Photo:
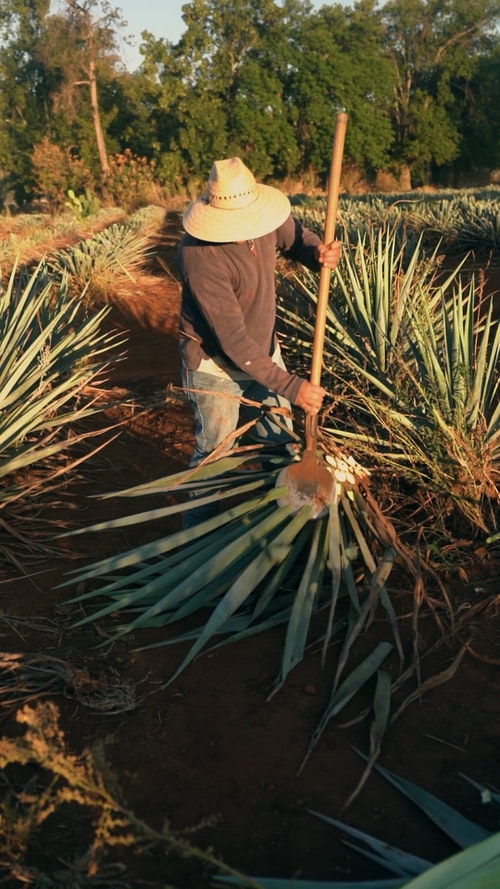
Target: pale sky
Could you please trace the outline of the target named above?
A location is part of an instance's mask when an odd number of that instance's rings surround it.
[[[111,6],[121,11],[124,19],[128,22],[128,26],[120,31],[121,34],[133,37],[134,46],[128,46],[124,43],[122,49],[123,60],[130,70],[134,70],[142,61],[138,48],[141,42],[141,32],[146,30],[153,34],[155,38],[167,39],[174,43],[178,41],[184,29],[184,23],[182,19],[182,7],[188,0],[132,0],[111,0]],[[319,8],[324,5],[329,5],[327,0],[312,0],[312,7]],[[354,1],[343,0],[344,5],[353,5]]]

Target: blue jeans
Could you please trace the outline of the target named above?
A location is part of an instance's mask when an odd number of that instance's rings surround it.
[[[270,407],[291,408],[288,401],[250,378],[243,380],[233,380],[202,372],[191,370],[182,365],[182,382],[187,394],[194,412],[195,426],[195,447],[189,466],[196,466],[227,438],[225,450],[229,450],[235,443],[235,436],[231,437],[239,425],[240,403],[239,399],[242,397]],[[272,414],[244,404],[243,409],[248,419],[256,419],[255,424],[248,433],[251,438],[260,442],[271,442],[286,445],[293,441],[292,436],[274,422]],[[218,513],[218,507],[214,504],[184,513],[184,528],[191,527]],[[290,418],[280,415],[278,420],[292,432],[292,422]]]

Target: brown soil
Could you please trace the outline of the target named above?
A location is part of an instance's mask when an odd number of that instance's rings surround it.
[[[80,589],[58,587],[75,566],[121,550],[158,531],[131,528],[66,539],[63,552],[46,560],[41,573],[27,579],[6,562],[0,587],[0,645],[3,651],[59,658],[94,679],[124,680],[136,696],[135,708],[110,716],[86,706],[68,692],[53,695],[69,752],[77,753],[102,741],[124,803],[140,818],[158,829],[167,819],[175,831],[200,826],[189,838],[195,846],[211,850],[225,862],[249,874],[323,880],[346,880],[387,875],[343,843],[341,834],[311,815],[310,809],[336,818],[364,769],[358,750],[368,752],[369,717],[345,727],[332,720],[300,775],[300,764],[329,697],[335,651],[323,670],[314,646],[277,695],[265,701],[280,664],[283,634],[280,629],[201,657],[167,689],[160,688],[179,664],[183,648],[175,646],[136,650],[156,637],[152,631],[139,632],[110,647],[97,647],[105,638],[105,626],[91,623],[77,630],[72,624],[87,611],[66,601]],[[70,527],[89,524],[103,517],[140,509],[140,501],[98,501],[88,495],[112,491],[167,475],[186,465],[193,444],[190,409],[167,388],[180,385],[176,336],[179,290],[173,269],[178,217],[173,214],[148,276],[118,296],[111,317],[111,327],[129,331],[128,357],[114,369],[108,385],[132,403],[107,413],[106,422],[123,420],[121,435],[75,474],[60,502],[44,519]],[[461,775],[500,787],[499,618],[494,609],[476,628],[475,647],[484,658],[467,653],[454,677],[410,705],[387,733],[380,761],[386,768],[421,785],[488,828],[497,829],[494,815]],[[375,772],[341,818],[411,852],[436,860],[456,849]],[[210,884],[206,871],[197,861],[155,853],[141,857],[110,848],[108,860],[126,864],[121,886],[200,887]],[[27,864],[40,873],[51,874],[84,852],[89,837],[81,815],[57,814],[33,837]],[[472,573],[451,572],[446,584],[463,612],[482,596],[498,597],[498,563],[484,553]],[[422,663],[423,679],[449,667],[458,648],[450,644]],[[435,621],[423,610],[421,627],[423,648],[436,638]],[[1,725],[4,737],[17,733],[13,710],[6,711]],[[86,883],[82,875],[63,885],[115,885],[105,880]],[[5,878],[1,885],[16,887],[30,881],[24,876]],[[367,647],[385,630],[375,623]],[[347,714],[354,717],[363,710],[358,701]],[[6,876],[10,867],[4,852],[0,866]],[[162,525],[161,533],[168,533],[176,523]]]

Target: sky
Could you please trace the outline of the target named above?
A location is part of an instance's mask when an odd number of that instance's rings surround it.
[[[182,7],[188,0],[142,0],[117,0],[111,3],[113,8],[120,10],[128,25],[121,30],[122,35],[132,36],[133,46],[122,45],[123,60],[129,70],[133,70],[143,61],[138,49],[141,42],[141,32],[147,30],[157,38],[167,39],[173,43],[177,42],[181,36],[184,29],[184,23],[182,19]],[[328,5],[327,0],[312,0],[312,7],[318,8],[324,5]]]

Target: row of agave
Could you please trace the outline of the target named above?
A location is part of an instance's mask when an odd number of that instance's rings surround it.
[[[358,238],[360,233],[368,235],[372,229],[404,227],[406,238],[417,239],[423,235],[427,244],[443,241],[454,254],[475,251],[484,256],[497,253],[500,247],[500,214],[498,208],[499,188],[490,187],[478,190],[467,190],[418,194],[414,192],[382,195],[377,193],[357,196],[342,196],[339,203],[339,217],[348,239]],[[325,200],[321,198],[314,199],[297,196],[293,199],[295,215],[302,219],[321,234],[325,213]]]
[[[406,239],[413,242],[423,235],[427,241],[443,241],[455,252],[478,251],[482,256],[498,252],[500,245],[500,215],[498,209],[499,188],[488,187],[477,190],[466,189],[456,192],[373,194],[342,196],[339,203],[340,219],[348,241],[362,233],[369,236],[372,229],[404,227]],[[40,246],[46,243],[48,230],[52,239],[77,236],[82,222],[69,214],[51,218],[45,214],[27,214],[0,220],[2,239],[0,246],[0,264],[4,267],[13,265],[18,255],[29,260],[40,252]],[[63,266],[74,265],[81,280],[85,280],[85,260],[79,268],[78,255],[93,253],[95,263],[103,259],[103,252],[113,268],[126,269],[130,260],[133,266],[142,253],[143,245],[137,243],[134,255],[129,246],[129,255],[123,255],[119,241],[126,231],[149,230],[152,223],[157,223],[161,208],[152,206],[143,208],[127,218],[103,243],[94,243],[92,237],[81,240],[74,251],[68,249],[63,251]],[[296,195],[291,198],[295,215],[321,234],[326,209],[324,197],[313,198]],[[117,208],[106,208],[92,215],[93,222],[102,229],[110,226],[116,218]],[[107,249],[116,238],[115,251]]]
[[[163,220],[164,210],[157,206],[144,207],[125,219],[117,208],[103,209],[93,215],[88,227],[94,232],[79,238],[84,223],[70,214],[54,217],[39,215],[5,218],[5,232],[0,241],[0,269],[4,271],[23,264],[32,266],[36,256],[44,258],[53,274],[60,277],[64,274],[73,294],[87,291],[86,302],[92,296],[107,296],[117,278],[121,276],[130,279],[141,269],[147,256],[151,236],[157,232]],[[76,240],[76,244],[54,250],[52,245],[59,240]]]
[[[484,297],[482,281],[476,282],[473,274],[465,284],[461,275],[464,260],[446,272],[437,253],[425,254],[420,239],[411,250],[398,229],[377,229],[346,248],[333,287],[328,311],[325,341],[324,382],[332,397],[321,422],[326,451],[334,444],[355,447],[356,453],[394,477],[398,488],[406,480],[422,508],[414,524],[427,520],[442,533],[440,515],[462,517],[469,537],[496,532],[500,467],[500,417],[498,360],[500,349],[500,331],[492,297]],[[297,279],[284,277],[281,282],[281,325],[286,337],[288,363],[303,372],[309,360],[316,298],[315,276],[302,271]]]
[[[109,310],[105,305],[89,311],[89,299],[95,294],[94,283],[97,278],[101,293],[104,277],[108,281],[118,274],[129,275],[142,264],[152,228],[157,228],[164,215],[159,207],[140,210],[124,224],[113,223],[117,211],[101,211],[99,219],[105,230],[41,260],[31,268],[22,260],[38,255],[44,238],[73,237],[76,231],[73,220],[37,216],[6,220],[10,233],[0,244],[0,270],[4,273],[0,282],[0,464],[0,506],[4,539],[0,545],[2,552],[13,562],[22,554],[47,551],[47,544],[40,543],[48,534],[32,508],[33,500],[56,490],[74,469],[93,454],[87,443],[96,434],[85,430],[85,422],[104,407],[100,383],[109,364],[120,357],[125,338],[105,331],[102,324]]]
[[[0,505],[2,535],[1,552],[14,563],[30,552],[46,552],[47,529],[34,506],[41,496],[51,496],[75,468],[96,449],[81,446],[94,435],[84,424],[101,408],[96,387],[114,349],[119,350],[120,342],[116,335],[103,332],[102,324],[107,308],[87,315],[80,299],[70,299],[66,276],[55,278],[43,262],[31,274],[15,266],[0,295]]]
[[[2,272],[9,271],[16,264],[32,262],[35,257],[40,257],[57,242],[68,242],[81,239],[82,222],[69,213],[56,216],[51,216],[45,213],[32,213],[13,216],[8,215],[0,217],[0,265]],[[123,219],[123,214],[115,208],[100,209],[92,218],[92,226],[105,228],[118,219]]]

